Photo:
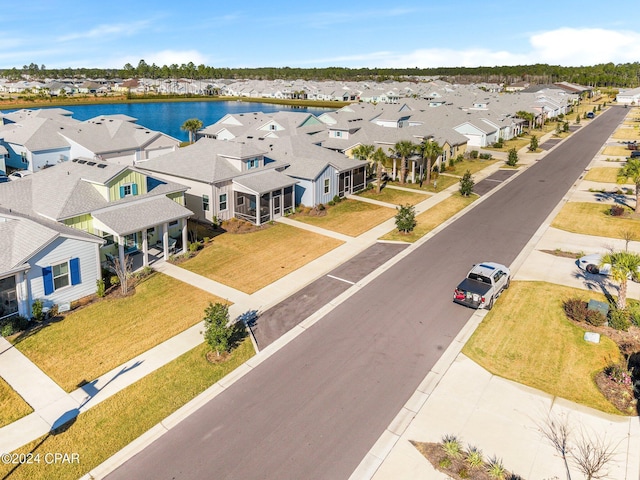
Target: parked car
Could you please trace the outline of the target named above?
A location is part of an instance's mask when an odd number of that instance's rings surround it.
[[[453,302],[469,307],[478,309],[483,308],[490,310],[493,306],[495,301],[500,294],[510,286],[510,271],[508,267],[494,262],[482,262],[482,263],[474,265],[463,281],[454,289]]]
[[[15,171],[8,176],[9,180],[14,180],[21,179],[27,176],[32,174],[33,173],[27,170],[17,170],[19,171]]]
[[[640,150],[634,150],[636,151],[632,151],[630,155],[630,158],[639,158],[640,156]]]
[[[5,175],[1,174],[0,177],[0,183],[5,183],[10,181],[8,177]]]
[[[596,274],[609,275],[611,270],[611,265],[609,264],[599,265],[601,264],[602,254],[594,254],[586,255],[578,259],[577,263],[579,268],[589,273]]]
[[[587,112],[586,114],[586,118],[592,119],[595,118],[595,114],[592,112]]]

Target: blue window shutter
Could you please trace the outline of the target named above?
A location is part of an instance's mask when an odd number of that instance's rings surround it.
[[[120,194],[120,198],[124,198],[125,195],[124,186],[120,186],[119,189]]]
[[[71,285],[76,285],[80,283],[81,281],[80,277],[80,273],[79,258],[72,258],[69,262],[70,267],[71,281]]]
[[[42,270],[42,274],[44,286],[44,295],[48,295],[54,292],[54,287],[52,267],[43,267]]]
[[[133,183],[131,187],[132,189],[132,195],[136,195],[138,194],[138,190],[137,185],[136,183]]]

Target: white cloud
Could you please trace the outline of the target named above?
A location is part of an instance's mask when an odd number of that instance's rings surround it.
[[[524,65],[543,63],[566,66],[585,66],[611,62],[616,63],[636,62],[640,57],[640,33],[633,32],[583,28],[563,28],[529,35],[529,51],[492,50],[480,47],[464,49],[434,48],[417,49],[409,52],[375,52],[367,54],[351,55],[310,61],[305,63],[314,63],[344,65],[355,67],[419,68]]]
[[[79,40],[80,39],[111,39],[114,37],[131,36],[137,34],[148,27],[149,23],[148,21],[137,21],[139,22],[100,25],[90,30],[82,32],[79,32],[59,37],[58,40],[63,42]]]
[[[640,56],[640,33],[629,31],[617,31],[594,28],[562,28],[533,35],[529,40],[533,48],[531,55],[539,62],[569,66],[592,65],[611,62],[616,63],[636,62]]]

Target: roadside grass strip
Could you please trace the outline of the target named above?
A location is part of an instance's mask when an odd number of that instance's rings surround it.
[[[14,453],[31,454],[31,458],[40,453],[40,463],[18,465],[0,464],[0,477],[15,480],[76,480],[106,460],[229,373],[244,363],[255,354],[251,341],[246,336],[223,363],[212,364],[204,357],[210,348],[204,343],[181,356],[77,417],[75,421],[55,434],[46,435],[15,451]],[[45,453],[75,453],[80,462],[45,464]]]
[[[249,233],[239,234],[224,233],[218,236],[193,258],[181,263],[180,267],[211,279],[246,293],[250,294],[268,285],[341,245],[341,241],[283,224],[274,224],[265,229]]]
[[[456,193],[422,213],[416,216],[416,220],[417,224],[413,231],[407,234],[403,234],[396,229],[379,238],[380,240],[401,241],[411,243],[416,241],[469,205],[479,197],[474,195],[469,197],[464,197]]]
[[[622,156],[626,157],[630,155],[631,151],[627,147],[619,146],[607,146],[602,150],[602,155],[607,156]]]
[[[638,125],[631,128],[627,127],[618,128],[613,134],[611,138],[621,140],[640,140],[640,129]]]
[[[203,313],[209,302],[225,301],[197,288],[159,273],[155,273],[136,286],[135,293],[122,298],[106,298],[70,313],[63,320],[46,324],[39,330],[28,332],[13,339],[17,348],[67,392],[75,390],[81,383],[91,381],[203,320]]]
[[[397,213],[395,209],[372,204],[357,200],[345,199],[335,205],[326,208],[326,214],[322,216],[314,216],[302,214],[295,214],[291,218],[295,220],[329,230],[355,237],[367,231],[394,216]]]
[[[585,176],[584,180],[607,183],[617,183],[617,175],[620,169],[613,167],[594,167],[589,170]],[[624,183],[627,185],[632,185],[628,180]]]
[[[562,208],[550,226],[574,233],[612,238],[624,239],[627,234],[631,234],[633,238],[640,238],[640,220],[628,217],[633,211],[630,207],[624,207],[626,216],[614,217],[609,214],[611,206],[596,203],[578,202],[568,202]],[[635,203],[634,200],[630,199],[631,204]]]
[[[0,377],[0,427],[5,426],[33,412],[33,410],[22,398],[19,394],[15,391]]]
[[[511,286],[501,297],[492,311],[487,315],[464,347],[462,352],[493,374],[571,401],[612,414],[621,414],[601,393],[595,383],[594,376],[606,366],[621,360],[619,349],[611,339],[603,336],[598,344],[586,342],[583,338],[585,330],[570,322],[564,314],[563,301],[572,298],[606,300],[603,294],[542,282],[512,282]]]
[[[375,187],[373,188],[357,194],[358,196],[396,205],[403,205],[407,204],[414,205],[428,198],[428,195],[421,193],[416,193],[390,188],[383,188],[379,194],[375,192]]]

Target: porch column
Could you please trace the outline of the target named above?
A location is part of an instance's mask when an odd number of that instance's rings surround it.
[[[188,229],[187,227],[188,223],[186,218],[183,218],[182,221],[182,253],[186,253],[188,250]]]
[[[260,194],[256,194],[256,225],[259,226],[261,225],[261,196]]]
[[[163,237],[163,257],[165,261],[168,260],[169,255],[168,246],[168,225],[165,221],[162,226]]]
[[[397,162],[396,158],[393,158],[393,164],[392,177],[394,181],[397,180],[396,173],[396,162]]]
[[[149,229],[145,228],[142,230],[142,234],[143,238],[142,240],[143,260],[143,266],[146,267],[149,265],[148,252],[148,230]]]
[[[412,179],[412,183],[415,183],[415,171],[416,161],[412,162],[412,171],[411,175]]]
[[[119,236],[118,237],[118,255],[121,268],[123,269],[125,265],[125,255],[124,250],[123,237]]]
[[[23,271],[19,272],[15,275],[16,289],[16,295],[18,303],[18,314],[27,318],[31,318],[30,306],[31,305],[27,279],[27,273]]]

